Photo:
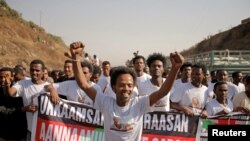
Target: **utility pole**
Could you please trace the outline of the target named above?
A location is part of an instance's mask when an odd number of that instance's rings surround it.
[[[40,27],[42,27],[42,11],[40,9]]]

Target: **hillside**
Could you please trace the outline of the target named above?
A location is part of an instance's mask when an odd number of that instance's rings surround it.
[[[42,28],[32,22],[24,20],[18,12],[10,8],[4,0],[0,0],[0,56],[1,54],[0,63],[0,67],[7,66],[12,67],[17,64],[21,64],[27,68],[29,64],[33,59],[40,59],[44,61],[46,65],[49,69],[63,69],[64,59],[65,61],[64,52],[69,50],[64,43],[60,37],[48,33]]]
[[[200,42],[194,46],[188,49],[183,51],[182,54],[185,56],[196,54],[213,50],[227,50],[225,49],[232,50],[250,50],[250,23],[249,19],[247,19],[241,24],[231,29],[217,34],[213,36],[210,36],[206,39]]]

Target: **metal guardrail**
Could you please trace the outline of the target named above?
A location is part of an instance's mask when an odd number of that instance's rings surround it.
[[[208,68],[209,70],[224,69],[228,70],[230,72],[237,71],[241,71],[244,73],[250,73],[250,50],[214,50],[210,51],[197,54],[185,56],[185,62],[190,62],[194,64],[196,63],[200,63],[205,64]]]
[[[233,50],[234,51],[224,50],[226,51],[218,50],[213,50],[211,51],[202,53],[188,56],[185,56],[185,61],[191,62],[194,63],[201,63],[205,64],[209,66],[242,66],[242,67],[246,66],[250,66],[250,50],[243,50],[239,51]]]

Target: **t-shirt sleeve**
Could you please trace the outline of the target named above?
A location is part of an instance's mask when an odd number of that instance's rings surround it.
[[[23,92],[22,86],[23,84],[21,83],[25,81],[19,81],[12,86],[13,87],[17,90],[15,91],[17,91],[15,96],[13,97],[17,96],[15,97],[18,97],[22,96],[22,90]]]
[[[100,87],[102,91],[105,91],[106,87],[107,89],[108,84],[107,80],[104,78],[100,78],[97,83]]]
[[[240,99],[241,93],[236,95],[233,97],[233,107],[235,108],[239,106],[241,102]]]
[[[100,111],[101,112],[103,112],[105,110],[105,106],[108,106],[104,103],[109,103],[109,105],[111,101],[109,102],[107,102],[111,97],[104,95],[102,91],[100,91],[102,90],[95,87],[93,88],[95,88],[97,93],[96,94],[95,100],[94,103],[94,108]]]
[[[147,96],[141,96],[139,97],[140,111],[142,111],[142,115],[143,114],[150,112],[153,112],[152,108],[150,106],[150,97],[149,99],[150,95],[145,95]]]
[[[67,95],[71,93],[69,92],[68,91],[70,87],[71,86],[73,86],[69,84],[73,82],[71,81],[62,81],[64,82],[57,83],[53,83],[53,87],[57,90],[58,94],[66,96],[69,96]]]
[[[212,116],[213,114],[213,110],[211,104],[213,103],[210,102],[206,104],[205,108],[207,112],[208,117],[209,116]]]
[[[183,94],[184,93],[182,88],[180,87],[175,87],[175,88],[172,92],[170,96],[170,100],[173,102],[178,103],[181,101]]]

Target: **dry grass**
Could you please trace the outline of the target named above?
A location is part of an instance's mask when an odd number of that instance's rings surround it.
[[[210,36],[209,38],[202,41],[196,45],[187,50],[183,51],[182,54],[185,55],[195,54],[209,51],[214,50],[227,50],[225,49],[234,50],[249,50],[250,48],[250,22],[243,24],[241,24],[227,31],[219,33],[213,36]]]
[[[61,41],[59,37],[49,35],[43,30],[37,26],[37,28],[31,28],[29,23],[15,18],[9,17],[1,17],[0,24],[0,56],[1,54],[0,63],[0,67],[7,66],[12,67],[17,64],[21,64],[28,67],[29,63],[34,59],[40,59],[44,61],[46,65],[49,69],[63,69],[64,59],[65,61],[66,57],[64,57],[64,52],[69,51],[65,44]]]

